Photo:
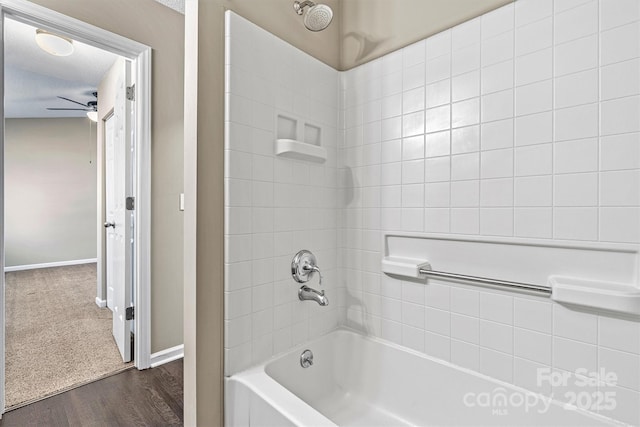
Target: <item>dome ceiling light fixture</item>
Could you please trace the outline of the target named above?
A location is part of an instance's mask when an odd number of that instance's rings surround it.
[[[66,37],[55,34],[43,29],[36,29],[36,34],[35,36],[36,42],[41,49],[50,54],[56,56],[70,56],[74,51],[73,40]]]

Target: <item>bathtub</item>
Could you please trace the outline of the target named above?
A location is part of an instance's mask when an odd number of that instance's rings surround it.
[[[532,425],[567,426],[618,425],[610,420],[589,412],[566,408],[561,404],[525,390],[375,338],[366,337],[347,329],[338,329],[316,340],[299,347],[262,365],[251,368],[226,379],[225,426],[417,426],[440,425]],[[299,355],[306,349],[313,351],[313,366],[302,368]]]

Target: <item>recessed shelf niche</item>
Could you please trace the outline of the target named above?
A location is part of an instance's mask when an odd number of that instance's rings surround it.
[[[275,151],[276,155],[293,159],[322,163],[326,161],[327,154],[326,149],[322,147],[322,128],[313,124],[305,122],[297,118],[282,114],[278,114],[276,121],[276,132],[277,138],[275,142]]]

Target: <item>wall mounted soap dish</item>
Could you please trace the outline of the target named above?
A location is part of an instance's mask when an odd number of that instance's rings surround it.
[[[276,139],[275,154],[279,156],[290,158],[298,160],[303,160],[321,163],[325,162],[327,157],[327,150],[322,147],[291,139]]]
[[[568,277],[552,276],[548,280],[552,288],[552,300],[557,302],[593,308],[603,310],[635,315],[640,315],[640,289],[632,285],[587,280]]]
[[[285,157],[297,160],[309,161],[319,163],[325,162],[327,157],[327,150],[322,147],[323,138],[323,134],[321,126],[306,122],[306,120],[288,113],[280,113],[276,115],[276,129],[275,152],[277,156]]]

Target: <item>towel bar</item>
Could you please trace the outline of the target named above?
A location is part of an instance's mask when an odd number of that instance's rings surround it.
[[[547,296],[551,296],[552,290],[550,286],[531,284],[516,282],[493,279],[481,277],[464,275],[454,273],[442,272],[423,268],[419,268],[419,273],[431,277],[445,278],[478,283],[490,286],[523,290],[542,294]]]

